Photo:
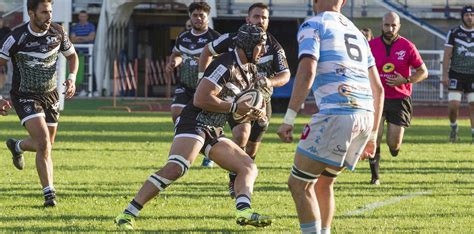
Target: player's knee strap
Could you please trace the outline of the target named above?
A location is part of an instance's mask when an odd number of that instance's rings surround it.
[[[160,176],[156,174],[152,174],[148,179],[148,181],[152,183],[155,187],[157,187],[160,192],[164,191],[173,181]]]
[[[294,165],[293,166],[291,171],[291,175],[295,178],[301,180],[305,182],[314,182],[318,179],[319,175],[315,175],[311,173],[303,171],[299,169]]]
[[[474,102],[474,92],[470,92],[472,93],[469,93],[466,95],[468,103],[470,103]]]
[[[179,155],[170,155],[168,159],[168,163],[174,163],[181,167],[181,172],[180,176],[181,176],[185,175],[188,170],[190,166],[189,160],[188,162],[183,156]]]
[[[458,91],[449,91],[448,94],[448,101],[461,101],[462,97],[462,93]]]
[[[342,170],[340,171],[335,170],[330,168],[326,168],[321,174],[322,175],[327,176],[325,177],[336,178],[341,172],[342,174]]]

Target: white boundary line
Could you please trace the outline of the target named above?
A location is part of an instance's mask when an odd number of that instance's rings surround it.
[[[363,213],[372,211],[380,207],[392,204],[397,203],[405,199],[408,199],[428,194],[431,194],[431,191],[420,191],[422,192],[417,192],[411,193],[396,197],[391,198],[387,200],[368,204],[363,207],[363,208],[347,212],[344,216],[349,216],[358,215]]]

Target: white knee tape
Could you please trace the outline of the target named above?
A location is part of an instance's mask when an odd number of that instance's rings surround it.
[[[294,164],[291,171],[291,175],[295,178],[305,182],[313,183],[314,182],[318,179],[319,175],[317,175],[307,172],[298,169]]]
[[[152,183],[154,186],[158,188],[158,190],[163,191],[174,181],[170,180],[169,180],[156,174],[152,174],[148,179],[148,181]]]
[[[469,93],[467,95],[467,99],[468,103],[470,103],[474,102],[474,92]]]
[[[190,166],[189,160],[188,162],[183,156],[179,155],[170,155],[168,159],[168,163],[174,163],[180,166],[182,170],[181,175],[182,176],[187,172]]]
[[[448,94],[448,101],[461,101],[462,97],[462,93],[461,92],[449,91]]]

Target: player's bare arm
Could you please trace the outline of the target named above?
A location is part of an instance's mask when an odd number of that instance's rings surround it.
[[[365,147],[364,151],[361,156],[361,160],[374,157],[377,145],[376,140],[377,142],[378,128],[380,124],[383,109],[384,97],[384,91],[376,66],[371,66],[368,71],[370,83],[374,100],[374,121],[372,131],[366,146]]]
[[[217,96],[221,90],[221,88],[217,86],[213,83],[207,79],[203,79],[198,86],[195,93],[193,103],[195,106],[207,111],[214,112],[226,113],[230,111],[232,107],[233,103],[224,101],[218,98]],[[250,105],[245,102],[237,104],[237,113],[241,115],[245,115],[249,113],[251,109]]]
[[[1,98],[0,99],[0,115],[5,116],[7,115],[8,111],[11,107],[11,106],[10,102]]]
[[[169,72],[173,72],[174,68],[175,68],[180,65],[182,61],[182,57],[180,52],[174,51],[173,51],[170,57],[169,61],[166,65],[166,72],[171,73]]]
[[[417,68],[415,68],[415,73],[409,77],[407,78],[403,77],[402,75],[397,72],[394,72],[396,76],[392,78],[388,78],[386,83],[390,86],[399,86],[406,83],[415,83],[420,82],[428,77],[428,71],[426,66],[423,62],[423,64]]]
[[[204,46],[202,51],[200,55],[199,62],[198,72],[204,72],[205,70],[209,65],[212,61],[212,58],[213,56],[210,50],[209,51],[209,46],[212,46],[212,42],[211,42]],[[199,78],[201,78],[200,76]]]
[[[316,72],[317,61],[314,59],[309,57],[305,57],[301,59],[299,64],[290,100],[283,124],[281,124],[277,132],[281,140],[288,143],[292,142],[292,138],[294,119],[302,104],[305,100],[310,90],[315,78]]]
[[[65,82],[66,89],[64,94],[66,98],[70,98],[74,96],[76,90],[75,83],[76,75],[78,70],[79,64],[78,56],[77,53],[73,53],[65,58],[68,60],[70,74],[69,75]]]
[[[291,74],[289,71],[284,71],[279,73],[270,79],[266,77],[258,77],[256,81],[261,87],[268,87],[266,88],[275,87],[280,87],[284,85],[289,81]]]
[[[451,60],[453,49],[453,47],[445,46],[443,60],[442,69],[443,67],[442,74],[442,81],[443,85],[448,86],[449,76],[448,77]]]

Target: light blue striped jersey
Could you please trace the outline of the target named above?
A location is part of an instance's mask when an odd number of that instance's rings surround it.
[[[312,89],[318,107],[321,114],[341,115],[350,114],[360,111],[374,111],[373,104],[373,98],[368,75],[368,68],[375,65],[375,62],[366,39],[356,26],[348,19],[340,13],[325,11],[307,20],[301,25],[298,34],[299,52],[298,56],[300,60],[305,57],[310,57],[318,61],[316,78],[313,84]]]

